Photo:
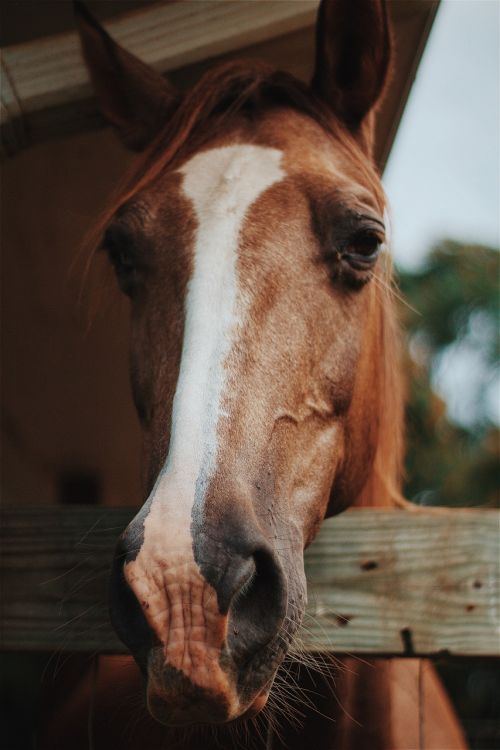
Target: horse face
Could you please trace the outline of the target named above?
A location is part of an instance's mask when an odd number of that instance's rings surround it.
[[[236,114],[199,147],[187,137],[184,149],[123,200],[105,232],[105,243],[121,285],[132,300],[132,387],[144,430],[149,496],[119,541],[112,585],[112,614],[115,627],[147,675],[148,706],[153,716],[166,724],[226,722],[255,713],[264,706],[276,672],[302,619],[307,598],[302,554],[329,509],[338,510],[361,491],[373,458],[368,380],[377,386],[373,367],[377,321],[376,288],[371,281],[383,235],[383,197],[365,154],[369,138],[365,118],[374,96],[348,125],[346,116],[327,132],[315,118],[290,106],[274,106]],[[324,87],[323,74],[315,74],[317,89]]]

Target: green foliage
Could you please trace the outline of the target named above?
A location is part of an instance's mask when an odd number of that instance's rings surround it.
[[[401,310],[407,332],[409,379],[408,388],[407,429],[406,496],[420,504],[460,506],[477,505],[497,507],[499,503],[498,487],[499,483],[500,434],[498,426],[491,421],[487,387],[477,387],[466,424],[459,424],[450,418],[445,401],[434,391],[433,380],[440,363],[451,350],[458,351],[464,364],[468,355],[480,364],[483,385],[493,382],[498,371],[499,341],[498,331],[499,313],[498,281],[500,256],[495,249],[444,241],[432,250],[424,267],[416,272],[401,272],[399,281],[403,295],[410,305]]]

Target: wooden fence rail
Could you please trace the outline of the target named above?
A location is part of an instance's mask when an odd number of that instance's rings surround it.
[[[310,598],[302,638],[307,649],[394,655],[429,655],[445,652],[461,655],[500,655],[499,536],[500,514],[492,510],[465,510],[419,511],[353,510],[325,523],[318,537],[305,555]],[[51,650],[115,652],[124,651],[109,625],[107,610],[107,578],[115,540],[135,512],[129,508],[81,507],[3,508],[2,517],[0,572],[2,576],[1,605],[2,624],[0,645],[3,650]]]

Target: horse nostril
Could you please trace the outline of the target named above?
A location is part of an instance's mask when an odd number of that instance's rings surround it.
[[[253,573],[245,579],[233,598],[229,609],[228,640],[229,649],[235,662],[240,663],[248,661],[255,653],[268,644],[277,633],[286,613],[286,588],[284,576],[280,565],[268,549],[259,549],[252,556]]]
[[[215,584],[219,609],[220,613],[227,613],[236,600],[243,594],[250,585],[256,573],[256,567],[253,556],[246,558],[238,556],[232,558],[219,582]]]

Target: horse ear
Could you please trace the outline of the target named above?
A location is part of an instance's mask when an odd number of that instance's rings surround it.
[[[382,93],[388,73],[390,57],[390,37],[386,6],[384,0],[322,0],[319,10],[316,28],[316,52],[315,67],[311,85],[313,90],[328,105],[350,130],[356,133]]]
[[[117,44],[100,25],[81,1],[73,0],[77,26],[80,36],[83,54],[102,113],[108,122],[114,127],[125,146],[136,151],[142,151],[152,140],[178,103],[178,95],[163,76]]]

